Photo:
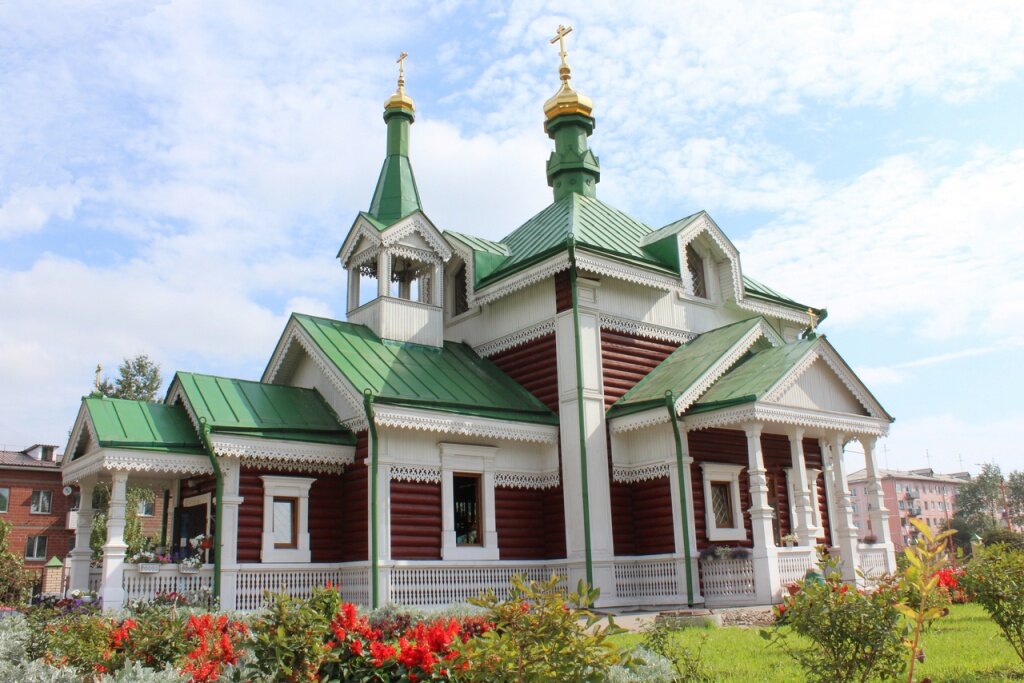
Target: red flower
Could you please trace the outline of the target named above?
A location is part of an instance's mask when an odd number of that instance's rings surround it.
[[[350,645],[350,649],[352,653],[358,656],[362,655],[363,651],[363,644],[361,640],[356,639],[352,641]]]
[[[370,652],[376,667],[381,667],[384,661],[396,656],[396,648],[375,640],[370,643]]]
[[[945,568],[938,571],[933,576],[938,577],[938,586],[952,590],[958,589],[958,577],[962,572],[953,568]]]

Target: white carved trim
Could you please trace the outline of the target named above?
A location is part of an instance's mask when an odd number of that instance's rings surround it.
[[[201,434],[200,424],[193,410],[190,402],[180,383],[175,377],[166,401],[170,406],[179,403],[183,406],[190,421],[197,435]]]
[[[327,463],[317,463],[298,461],[239,458],[238,462],[241,466],[266,472],[273,471],[290,473],[297,472],[320,474],[341,474],[346,466]]]
[[[386,251],[393,256],[397,255],[422,262],[434,265],[442,263],[441,259],[436,253],[406,245],[397,244],[392,246],[386,247]]]
[[[211,444],[215,453],[220,456],[258,461],[267,460],[335,466],[341,468],[354,462],[354,447],[249,437],[218,435],[211,435]]]
[[[694,333],[679,330],[663,326],[601,313],[599,318],[601,328],[631,334],[642,337],[667,341],[681,344],[695,339],[698,335]]]
[[[382,426],[414,429],[427,431],[519,441],[546,443],[556,443],[558,436],[558,427],[553,425],[544,425],[466,416],[378,404],[374,410],[375,423]]]
[[[388,247],[395,245],[403,238],[414,232],[418,232],[443,261],[447,262],[452,254],[451,248],[437,229],[430,225],[428,221],[422,219],[421,215],[414,214],[406,219],[399,222],[380,233],[383,246]]]
[[[613,467],[613,481],[621,483],[631,483],[668,477],[671,470],[671,465],[667,462],[662,462],[658,463],[651,463],[636,465],[617,465]]]
[[[649,271],[641,265],[623,263],[584,252],[578,249],[576,253],[576,264],[582,270],[633,283],[650,286],[670,291],[679,291],[679,282],[675,277]]]
[[[681,264],[686,264],[685,251],[686,247],[702,233],[707,235],[718,249],[721,255],[729,261],[733,284],[733,295],[737,301],[741,301],[743,297],[743,288],[739,252],[727,237],[706,213],[678,233],[679,260]],[[687,295],[692,295],[693,287],[688,268],[681,265],[680,270]]]
[[[394,481],[404,481],[422,483],[441,483],[441,467],[428,465],[392,464],[388,466],[388,479]]]
[[[345,268],[348,269],[352,267],[351,256],[357,244],[358,246],[361,237],[365,238],[379,249],[382,241],[380,232],[374,227],[362,216],[358,216],[353,226],[345,240],[337,257]]]
[[[684,416],[687,431],[729,426],[739,426],[746,422],[756,421],[776,423],[855,435],[885,436],[888,432],[888,421],[880,419],[820,411],[814,411],[755,403],[710,412]]]
[[[367,248],[351,256],[347,265],[346,268],[359,267],[368,262],[373,262],[376,266],[376,260],[380,252],[380,245],[378,244]]]
[[[471,305],[480,305],[494,301],[552,276],[561,271],[569,268],[568,253],[561,253],[533,267],[506,278],[475,292]]]
[[[555,332],[555,319],[551,318],[491,341],[474,348],[475,352],[482,357],[489,357],[506,350]]]
[[[637,430],[668,422],[669,416],[666,407],[663,405],[629,415],[615,418],[610,421],[610,426],[612,433],[620,433]]]
[[[817,321],[808,314],[785,306],[753,299],[745,296],[736,300],[737,305],[741,308],[758,314],[777,318],[805,326]]]
[[[72,460],[77,449],[85,429],[94,443],[92,445],[99,446],[95,439],[96,430],[88,410],[84,401],[80,405],[79,411],[74,425],[69,437],[68,444],[64,451],[62,459],[62,467],[67,466]]]
[[[212,473],[213,469],[207,456],[194,454],[162,453],[146,451],[113,449],[101,449],[79,459],[63,468],[62,475],[64,483],[71,483],[102,471],[121,471],[145,473],[194,474]]]
[[[747,539],[747,533],[744,526],[740,497],[739,477],[745,468],[741,465],[715,462],[700,462],[705,503],[704,508],[706,521],[705,532],[709,541],[740,541]],[[732,509],[733,527],[720,527],[713,508],[711,487],[712,483],[727,483],[730,488],[730,501]]]
[[[541,489],[558,487],[560,483],[560,472],[556,470],[545,472],[499,471],[495,473],[495,486],[506,488]]]

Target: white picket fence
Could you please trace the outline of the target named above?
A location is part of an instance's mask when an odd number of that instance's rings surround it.
[[[741,559],[701,559],[699,563],[702,593],[707,604],[752,604],[756,596],[753,561],[749,558]]]
[[[817,555],[815,549],[811,547],[796,547],[792,548],[777,548],[777,560],[779,579],[783,587],[803,579],[808,569],[815,567],[817,562]]]
[[[876,547],[868,545],[860,545],[858,552],[859,566],[862,572],[869,578],[879,578],[891,572],[888,566],[886,555],[888,551],[883,547]]]
[[[543,561],[527,562],[496,561],[469,565],[435,562],[396,563],[390,570],[390,594],[383,600],[409,606],[440,606],[462,602],[491,590],[500,598],[507,596],[512,578],[517,575],[526,580],[547,581],[554,574],[560,577],[559,588],[566,588],[567,571],[563,563]]]
[[[631,600],[637,603],[666,604],[679,601],[681,597],[686,595],[685,582],[685,567],[680,559],[669,556],[648,556],[633,558],[616,557],[615,572],[616,597],[620,600]]]
[[[322,565],[294,564],[251,564],[241,565],[236,576],[235,609],[241,611],[257,610],[267,606],[266,593],[283,593],[292,597],[306,599],[312,595],[313,589],[331,585],[337,587],[342,586],[344,579],[343,571],[338,564]]]
[[[173,564],[161,565],[159,571],[154,573],[140,573],[137,565],[125,564],[123,569],[122,582],[126,600],[135,600],[141,598],[151,599],[159,594],[170,593],[190,593],[202,590],[212,590],[212,567],[204,567],[196,573],[180,573],[177,566]]]

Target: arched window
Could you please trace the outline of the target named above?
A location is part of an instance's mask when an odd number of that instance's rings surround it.
[[[692,245],[686,245],[686,256],[687,266],[691,276],[692,288],[692,292],[694,296],[702,298],[708,298],[704,264],[703,258],[697,252]]]

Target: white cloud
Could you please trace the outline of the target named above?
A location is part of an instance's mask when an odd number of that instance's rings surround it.
[[[1016,350],[1024,346],[1024,338],[1008,338],[985,346],[966,348],[882,367],[862,367],[857,370],[857,375],[869,385],[897,384],[906,380],[912,374],[905,371],[919,368],[944,364],[991,354]]]
[[[24,234],[39,231],[53,218],[70,219],[82,199],[82,190],[71,184],[64,184],[56,187],[40,186],[16,188],[0,205],[0,240],[8,239]]]

